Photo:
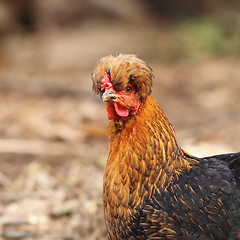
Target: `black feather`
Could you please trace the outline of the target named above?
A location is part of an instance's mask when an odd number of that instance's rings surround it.
[[[225,162],[229,165],[228,166],[231,170],[234,176],[240,181],[240,152],[236,153],[232,153],[217,155],[212,156],[208,157],[205,158],[207,159],[214,158]]]

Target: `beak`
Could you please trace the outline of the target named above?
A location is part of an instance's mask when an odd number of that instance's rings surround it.
[[[110,91],[105,91],[102,96],[102,101],[105,102],[110,101],[108,100],[116,101],[118,97],[119,96],[114,93],[116,92]]]

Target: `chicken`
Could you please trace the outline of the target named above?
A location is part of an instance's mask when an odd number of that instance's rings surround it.
[[[106,104],[109,121],[109,154],[104,175],[104,188],[103,192],[104,210],[108,239],[112,240],[129,239],[148,239],[161,240],[196,239],[235,240],[240,239],[240,153],[235,153],[202,158],[195,157],[180,148],[176,140],[175,133],[172,126],[156,102],[151,95],[153,74],[151,68],[142,60],[133,55],[120,55],[114,56],[107,56],[100,59],[92,75],[93,89],[99,95]]]

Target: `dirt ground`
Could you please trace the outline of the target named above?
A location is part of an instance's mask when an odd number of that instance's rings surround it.
[[[120,24],[112,26],[105,25],[97,26],[90,22],[73,29],[56,30],[28,35],[13,34],[1,40],[0,71],[0,217],[0,227],[1,239],[82,240],[106,240],[102,206],[102,178],[108,150],[108,141],[106,130],[108,122],[104,104],[91,91],[91,73],[97,60],[106,54],[125,53],[133,53],[145,59],[153,69],[155,75],[153,95],[167,114],[175,129],[181,145],[189,152],[200,156],[240,150],[240,58],[219,58],[184,59],[168,63],[159,60],[151,47],[158,37],[154,28],[126,26]],[[164,39],[159,41],[159,46]]]

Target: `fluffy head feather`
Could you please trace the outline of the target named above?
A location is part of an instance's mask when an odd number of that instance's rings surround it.
[[[153,74],[151,68],[142,60],[133,55],[128,54],[124,55],[120,54],[116,56],[111,55],[102,58],[98,61],[97,65],[93,73],[92,72],[93,89],[96,93],[102,95],[103,91],[101,89],[101,81],[105,73],[109,74],[115,90],[118,91],[124,89],[129,82],[134,86],[136,90],[136,94],[137,98],[141,99],[143,102],[151,92]]]

